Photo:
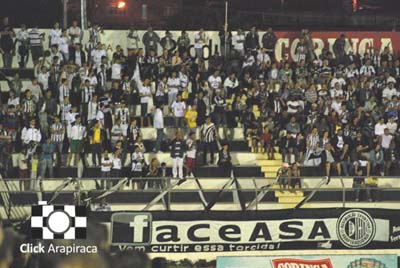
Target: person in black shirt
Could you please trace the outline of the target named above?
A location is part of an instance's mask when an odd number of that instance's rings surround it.
[[[171,142],[171,154],[170,154],[173,161],[173,171],[172,169],[173,174],[173,178],[177,178],[178,175],[179,179],[183,179],[183,163],[184,155],[187,151],[187,147],[185,142],[182,137],[182,134],[179,130],[176,134],[176,138]]]
[[[3,24],[0,29],[0,52],[2,55],[3,63],[3,67],[6,68],[11,68],[12,66],[12,61],[14,50],[14,45],[13,38],[15,34],[13,29],[9,23],[8,17],[7,17],[3,19]]]
[[[223,143],[222,148],[219,153],[218,165],[223,172],[224,176],[223,174],[224,177],[228,177],[231,175],[232,167],[231,157],[228,144],[224,144]]]

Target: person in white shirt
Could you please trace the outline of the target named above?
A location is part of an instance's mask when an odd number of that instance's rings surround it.
[[[389,132],[389,130],[390,129],[386,128],[384,129],[384,133],[379,137],[380,143],[381,146],[384,151],[389,149],[391,141],[392,141],[393,137]]]
[[[70,40],[67,34],[67,31],[63,29],[61,37],[57,38],[58,46],[59,51],[60,51],[63,56],[63,60],[64,62],[68,62],[69,58],[69,48]]]
[[[56,41],[61,35],[62,31],[61,30],[58,22],[57,21],[54,25],[54,29],[53,27],[49,32],[49,47],[55,44],[57,44]]]
[[[231,94],[236,94],[238,91],[239,84],[239,80],[236,78],[236,74],[235,73],[231,73],[225,80],[223,85],[227,98],[229,98],[233,95]]]
[[[171,110],[172,109],[175,121],[175,128],[184,128],[184,116],[186,108],[186,106],[185,102],[182,101],[182,96],[178,94],[177,99],[171,106]]]
[[[388,127],[387,126],[384,121],[384,119],[382,116],[379,120],[379,121],[375,126],[374,130],[374,134],[377,136],[380,136],[384,134],[384,130]]]
[[[209,76],[209,78],[207,80],[210,88],[214,91],[221,88],[222,82],[222,80],[220,76],[219,75],[219,71],[217,70],[215,70],[213,74],[214,75]]]
[[[20,135],[23,137],[21,137],[24,143],[25,144],[27,145],[31,143],[32,142],[35,144],[39,144],[41,141],[42,137],[40,129],[36,128],[36,123],[35,119],[31,119],[30,122],[30,127],[24,131],[23,135]]]
[[[121,149],[117,149],[113,154],[112,158],[112,162],[111,177],[114,178],[119,178],[121,175],[121,171],[123,163],[122,164],[121,153]],[[111,180],[111,184],[109,187],[109,188],[117,184],[117,181],[113,180],[112,182]]]
[[[74,20],[71,27],[68,30],[68,34],[71,38],[72,43],[74,44],[81,43],[83,36],[83,32],[79,26],[78,25],[78,21]]]
[[[237,34],[232,37],[232,42],[233,48],[239,55],[243,57],[244,55],[244,49],[245,35],[243,31],[239,28],[237,32]]]
[[[393,82],[390,82],[387,87],[383,90],[382,94],[383,102],[386,103],[390,101],[391,101],[393,96],[399,96],[399,94],[395,87]]]
[[[144,83],[139,83],[139,94],[141,106],[141,118],[140,116],[141,122],[141,127],[144,127],[144,118],[147,118],[147,121],[148,127],[151,127],[151,123],[148,111],[148,106],[149,100],[152,96],[150,84],[150,80],[147,78],[142,82]]]
[[[387,124],[387,128],[389,129],[389,133],[392,135],[394,135],[396,133],[398,125],[396,121],[395,123],[396,118],[393,116],[389,118],[389,122]]]
[[[188,178],[192,178],[194,177],[193,170],[195,166],[195,162],[197,150],[196,134],[197,133],[193,132],[191,134],[190,132],[190,137],[187,141],[186,143],[187,147],[186,160],[186,173]]]
[[[168,93],[168,104],[170,107],[175,100],[176,100],[176,96],[178,95],[180,86],[180,80],[177,76],[176,72],[172,72],[171,77],[169,77],[167,81]]]
[[[116,81],[120,81],[121,80],[122,70],[122,65],[120,63],[120,59],[116,59],[114,63],[112,64],[111,69],[111,79]]]
[[[84,138],[85,140],[87,134],[86,129],[86,127],[81,124],[81,118],[78,114],[75,118],[75,124],[72,126],[70,136],[70,150],[68,155],[67,166],[70,166],[70,164],[73,154],[74,156],[74,166],[77,166],[80,160],[80,155],[82,152],[84,144]]]
[[[257,60],[257,64],[260,70],[266,70],[269,65],[271,64],[271,60],[269,55],[267,54],[267,50],[263,48],[258,54],[256,60]]]
[[[132,174],[132,188],[133,190],[141,188],[143,182],[139,179],[142,177],[142,169],[145,164],[144,156],[142,152],[140,151],[140,147],[136,145],[133,153],[131,158],[132,164],[131,170]]]
[[[100,67],[102,63],[102,57],[107,57],[107,53],[106,52],[103,48],[101,43],[98,43],[96,48],[93,51],[92,50],[90,56],[91,54],[92,59],[91,59],[96,70],[99,72],[101,69]]]
[[[102,179],[100,185],[101,185],[101,189],[105,189],[105,179],[109,179],[111,176],[111,170],[113,163],[112,159],[109,156],[109,154],[107,150],[105,150],[101,159],[101,177]],[[109,184],[110,184],[108,180],[107,182],[107,188]]]
[[[127,35],[127,46],[128,52],[133,51],[131,50],[136,51],[139,47],[139,43],[140,39],[137,30],[135,30],[133,26],[131,26]]]
[[[196,53],[196,57],[200,60],[198,61],[202,61],[203,53],[203,46],[206,44],[207,38],[203,28],[201,28],[199,32],[198,32],[194,35],[194,39],[195,43],[194,46]]]
[[[160,106],[157,106],[154,112],[153,123],[156,130],[156,141],[155,145],[154,152],[159,153],[161,152],[161,146],[164,136],[164,123],[163,112]]]

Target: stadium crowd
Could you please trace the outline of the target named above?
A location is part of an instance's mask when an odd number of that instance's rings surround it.
[[[235,33],[220,31],[221,46],[205,60],[202,49],[207,43],[207,34],[202,28],[194,34],[192,44],[186,31],[175,37],[168,31],[161,37],[149,27],[142,37],[134,27],[128,30],[126,37],[127,52],[119,46],[113,48],[101,42],[102,29],[96,24],[84,32],[75,20],[68,29],[61,29],[57,22],[49,33],[49,43],[44,44],[44,34],[37,28],[28,29],[24,24],[16,31],[6,17],[1,27],[0,50],[5,68],[10,68],[17,58],[20,68],[25,68],[28,58],[32,57],[34,64],[34,75],[28,88],[22,92],[21,79],[17,73],[9,82],[10,91],[1,106],[0,129],[1,162],[4,166],[12,152],[19,152],[19,176],[23,178],[53,176],[53,166],[76,166],[81,158],[84,165],[100,167],[103,175],[118,177],[130,154],[132,177],[160,176],[162,169],[156,158],[145,164],[143,153],[151,151],[158,152],[168,149],[173,160],[173,177],[192,176],[196,163],[216,165],[214,155],[219,151],[218,165],[228,169],[232,167],[229,146],[233,138],[235,128],[240,127],[244,129],[244,139],[250,139],[255,152],[265,153],[269,159],[274,159],[275,148],[278,147],[285,163],[303,166],[322,166],[327,176],[334,174],[349,176],[389,175],[400,159],[398,127],[400,60],[387,48],[382,51],[372,49],[361,56],[346,48],[351,36],[339,35],[330,51],[325,48],[319,56],[315,54],[311,32],[303,29],[299,34],[300,41],[295,50],[295,58],[277,61],[275,55],[276,35],[270,27],[262,35],[254,26],[247,32],[239,28]],[[155,127],[157,136],[154,148],[145,148],[141,131],[142,127]],[[166,137],[166,119],[173,118],[174,134]],[[188,53],[190,45],[194,45],[195,58]],[[89,42],[82,43],[83,35],[89,35]],[[92,157],[88,163],[86,156],[89,152]],[[156,54],[160,46],[162,50],[161,55]],[[184,162],[187,174],[183,174]]]

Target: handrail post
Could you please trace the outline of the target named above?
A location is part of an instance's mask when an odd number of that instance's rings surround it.
[[[343,177],[340,177],[340,179],[342,187],[342,196],[343,208],[345,208],[346,199],[345,194],[346,196],[345,186],[343,181]]]

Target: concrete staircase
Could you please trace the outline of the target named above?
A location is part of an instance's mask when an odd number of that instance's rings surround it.
[[[277,172],[282,165],[282,155],[278,153],[274,153],[275,159],[273,160],[268,160],[267,155],[262,153],[256,153],[256,161],[258,166],[260,166],[262,172],[267,179],[268,183],[272,183],[275,180]],[[292,208],[300,202],[304,197],[304,193],[298,190],[294,191],[285,190],[280,192],[279,185],[273,185],[274,193],[277,198],[279,203],[286,208]],[[278,152],[279,147],[275,147],[275,151]],[[249,139],[249,146],[251,146],[251,142]]]

